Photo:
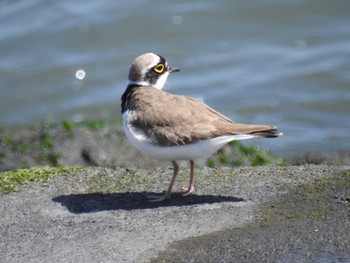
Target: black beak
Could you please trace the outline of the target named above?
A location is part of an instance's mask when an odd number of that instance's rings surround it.
[[[177,68],[167,67],[167,72],[171,73],[178,72],[181,70]]]

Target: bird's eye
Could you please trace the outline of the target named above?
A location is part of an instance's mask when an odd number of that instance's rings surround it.
[[[159,74],[163,72],[165,68],[165,65],[163,64],[158,64],[158,65],[154,67],[154,71],[157,73],[159,73]]]

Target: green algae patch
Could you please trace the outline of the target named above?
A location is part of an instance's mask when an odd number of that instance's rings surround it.
[[[280,221],[289,221],[315,219],[322,219],[331,218],[335,212],[339,213],[343,213],[347,216],[350,216],[350,171],[346,171],[338,174],[331,174],[326,177],[318,179],[309,183],[296,186],[291,186],[285,185],[284,187],[288,188],[289,192],[288,194],[280,196],[275,203],[266,205],[260,212],[266,220],[274,223]]]
[[[71,121],[67,120],[62,122],[62,126],[66,132],[72,134],[74,133],[74,129],[78,127],[85,127],[92,131],[97,131],[107,126],[121,125],[121,122],[122,121],[113,119],[114,120],[86,120],[78,122]]]
[[[281,157],[276,155],[269,151],[264,150],[259,147],[252,146],[246,145],[240,142],[236,141],[232,141],[222,148],[216,153],[207,159],[206,165],[211,168],[226,166],[230,167],[251,166],[267,166],[271,165],[278,166],[286,166],[286,161]]]
[[[20,186],[26,185],[34,182],[41,183],[47,183],[51,177],[55,176],[64,175],[74,174],[79,172],[85,168],[81,167],[32,167],[34,168],[23,169],[11,171],[0,173],[0,193],[8,193],[20,190]]]

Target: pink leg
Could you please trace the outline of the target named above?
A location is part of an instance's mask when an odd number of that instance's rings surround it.
[[[194,188],[194,161],[192,160],[190,160],[190,174],[189,187],[187,188],[183,188],[181,189],[181,193],[183,196],[187,196],[193,193],[195,189]]]
[[[174,170],[173,175],[167,190],[165,194],[163,196],[159,197],[149,197],[150,201],[153,202],[158,202],[166,200],[164,199],[169,199],[171,195],[172,188],[178,173],[179,168],[177,163],[174,161],[172,161],[173,167]]]

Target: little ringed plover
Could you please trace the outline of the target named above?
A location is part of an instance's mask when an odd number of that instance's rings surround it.
[[[172,188],[179,170],[177,161],[186,160],[190,161],[190,172],[189,187],[180,191],[183,196],[190,195],[194,190],[194,162],[199,159],[207,158],[231,141],[248,139],[257,137],[274,138],[282,135],[275,126],[263,125],[248,125],[235,122],[200,101],[190,97],[175,95],[162,90],[169,74],[180,71],[179,69],[170,67],[162,56],[152,53],[146,53],[136,58],[131,65],[128,78],[130,82],[121,98],[121,109],[123,117],[123,126],[127,137],[132,145],[143,153],[160,160],[171,161],[174,169],[172,178],[165,194],[160,197],[153,197],[150,201],[161,201],[170,198]]]

